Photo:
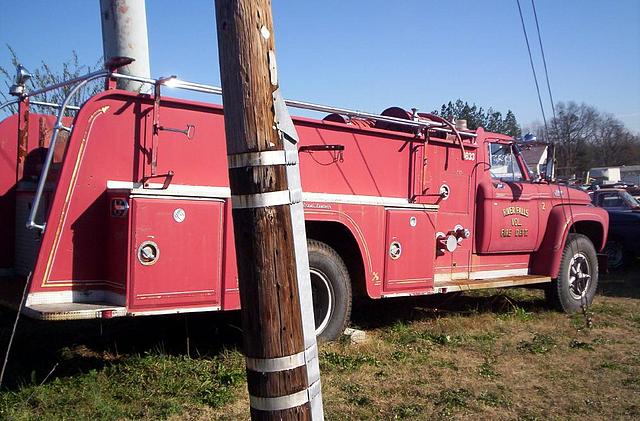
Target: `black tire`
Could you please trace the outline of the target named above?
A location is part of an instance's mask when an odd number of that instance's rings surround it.
[[[613,270],[621,269],[629,263],[630,259],[629,253],[626,251],[622,242],[616,239],[611,239],[607,241],[604,250],[608,257],[608,267]]]
[[[557,279],[547,286],[545,293],[547,301],[557,309],[569,313],[581,311],[583,303],[590,307],[596,292],[598,280],[598,262],[595,249],[589,238],[581,234],[569,234],[564,248]]]
[[[324,341],[332,341],[337,339],[342,335],[350,320],[352,301],[352,293],[349,273],[344,262],[335,250],[320,241],[308,240],[309,263],[311,275],[311,283],[314,307],[314,313],[317,339]]]

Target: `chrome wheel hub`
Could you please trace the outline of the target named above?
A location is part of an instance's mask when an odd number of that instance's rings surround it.
[[[577,252],[572,258],[569,265],[569,271],[568,275],[569,285],[569,292],[574,299],[579,300],[585,296],[591,282],[591,269],[586,256],[581,252]]]
[[[313,303],[315,327],[317,336],[322,333],[328,324],[332,314],[334,305],[333,298],[333,289],[327,276],[322,272],[314,268],[310,268],[310,274]]]

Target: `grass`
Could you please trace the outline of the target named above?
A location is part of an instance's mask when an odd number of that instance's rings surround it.
[[[345,340],[320,345],[320,359],[326,420],[495,419],[499,420],[596,419],[640,419],[640,275],[632,269],[626,274],[606,276],[592,310],[593,328],[587,329],[583,315],[568,316],[545,308],[541,291],[520,289],[497,291],[478,291],[452,296],[414,298],[368,302],[354,309],[355,323],[367,331],[369,342],[355,346]],[[145,319],[114,320],[101,326],[95,323],[46,324],[22,320],[9,370],[7,387],[0,392],[0,420],[203,420],[208,419],[235,420],[248,418],[248,402],[237,314]],[[185,323],[188,319],[190,336],[187,347]],[[9,321],[9,313],[0,316]],[[6,342],[6,330],[0,340]]]

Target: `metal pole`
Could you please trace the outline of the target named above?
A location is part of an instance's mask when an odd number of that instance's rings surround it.
[[[100,6],[104,59],[105,63],[113,57],[133,57],[134,62],[120,69],[121,73],[145,77],[150,77],[150,68],[146,17],[145,0],[100,0]],[[118,79],[117,88],[138,92],[148,92],[149,87],[138,82]]]
[[[279,89],[271,4],[269,0],[216,0],[216,14],[227,148],[229,159],[229,176],[232,196],[234,233],[237,255],[247,377],[252,420],[323,420],[318,359],[312,301],[296,142],[298,138]]]

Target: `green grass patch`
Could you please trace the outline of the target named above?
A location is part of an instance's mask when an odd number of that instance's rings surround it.
[[[380,361],[373,357],[365,354],[349,355],[337,352],[322,352],[321,354],[320,363],[321,369],[335,370],[340,371],[352,371],[357,369],[364,365],[377,366],[381,364]]]
[[[420,415],[424,413],[425,409],[422,405],[414,403],[409,403],[405,404],[398,405],[392,408],[393,419],[417,419]]]
[[[569,343],[569,347],[573,349],[580,349],[590,351],[594,351],[595,349],[592,343],[586,342],[581,341],[576,339],[572,339]]]
[[[497,316],[502,320],[511,320],[523,322],[527,322],[534,319],[534,314],[525,310],[524,308],[517,306],[513,306],[512,310],[506,313],[500,314]]]
[[[231,352],[214,359],[193,359],[183,356],[153,355],[133,356],[114,364],[73,377],[57,378],[47,384],[27,386],[15,391],[5,391],[0,394],[0,418],[15,420],[59,420],[63,419],[90,420],[137,419],[143,418],[161,419],[180,413],[188,405],[200,404],[217,408],[233,401],[235,387],[245,380],[245,372],[242,355],[237,352]]]
[[[446,360],[436,360],[432,362],[432,366],[446,368],[450,369],[454,371],[458,371],[458,367],[455,362]]]
[[[495,369],[495,364],[496,360],[492,357],[485,357],[484,361],[480,365],[477,370],[478,374],[482,377],[489,378],[494,378],[499,376]]]
[[[482,393],[478,396],[477,400],[483,404],[487,406],[499,408],[507,408],[511,407],[512,403],[510,399],[509,399],[502,393],[491,391],[487,391]]]
[[[448,417],[453,415],[454,411],[460,408],[467,408],[469,400],[472,396],[472,393],[468,390],[464,388],[459,388],[457,389],[445,389],[435,396],[434,397],[434,404],[440,408],[440,415]]]
[[[409,324],[402,322],[397,322],[383,334],[383,339],[387,342],[396,345],[404,347],[411,344],[428,342],[428,344],[440,346],[459,345],[464,342],[463,336],[451,335],[444,333],[436,333],[428,330],[424,331],[417,330]]]
[[[352,404],[362,407],[368,406],[372,404],[372,400],[365,391],[362,386],[352,383],[345,383],[341,388],[341,390],[347,393],[347,401]]]
[[[594,313],[602,315],[616,316],[617,317],[625,315],[626,310],[624,307],[610,303],[598,303],[591,306],[590,310]]]
[[[519,343],[518,348],[520,350],[532,353],[533,354],[545,354],[549,352],[556,347],[556,342],[551,336],[543,334],[534,334],[534,335],[531,341],[523,341]]]

